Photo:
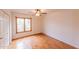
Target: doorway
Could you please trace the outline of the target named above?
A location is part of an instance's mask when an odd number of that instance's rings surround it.
[[[0,48],[4,48],[8,46],[10,41],[10,36],[8,35],[10,35],[9,31],[10,27],[9,22],[10,18],[9,20],[9,15],[4,12],[1,10],[0,11]]]

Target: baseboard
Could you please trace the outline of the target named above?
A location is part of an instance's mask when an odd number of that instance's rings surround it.
[[[63,43],[71,46],[75,48],[75,49],[79,49],[78,48],[71,45],[65,42],[59,40],[46,34],[45,33],[41,33],[44,35],[52,39],[54,39]]]
[[[41,33],[37,33],[35,34],[27,35],[25,36],[13,39],[11,40],[13,41],[17,39],[21,39],[22,38],[31,36],[36,35],[43,34]]]
[[[59,40],[46,34],[44,33],[35,33],[37,34],[33,34],[21,37],[14,39],[12,40],[20,39],[26,37],[37,35],[40,35],[41,34],[46,36],[50,38],[50,39],[54,39],[63,43],[73,47],[73,48],[77,49],[77,48],[65,42]]]

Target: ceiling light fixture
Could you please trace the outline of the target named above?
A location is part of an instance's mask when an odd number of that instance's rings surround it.
[[[36,14],[34,15],[39,16],[41,15],[41,11],[38,9],[36,9]]]

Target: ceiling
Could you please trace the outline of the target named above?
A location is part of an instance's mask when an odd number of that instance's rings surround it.
[[[35,13],[35,9],[8,9],[10,12],[19,13],[27,14],[32,15],[36,14]],[[42,12],[47,13],[53,10],[51,9],[41,9]]]

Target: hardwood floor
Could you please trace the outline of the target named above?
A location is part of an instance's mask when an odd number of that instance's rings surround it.
[[[75,49],[75,48],[67,44],[57,40],[49,37],[43,34],[39,34],[31,36],[18,39],[14,40],[13,41],[9,47],[7,48],[16,49],[14,48],[19,49]]]

